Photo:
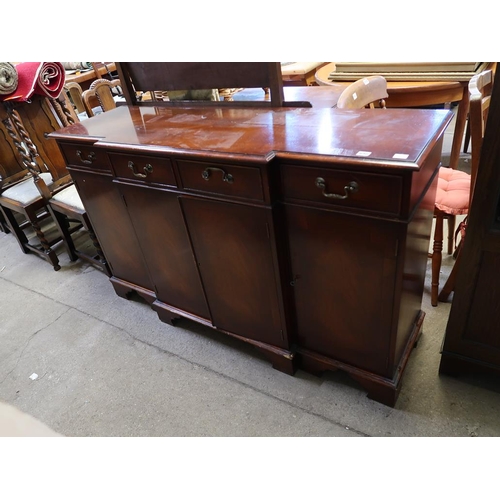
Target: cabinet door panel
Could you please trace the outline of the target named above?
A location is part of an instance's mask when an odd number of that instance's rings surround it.
[[[112,268],[113,276],[152,291],[153,287],[143,260],[141,251],[125,205],[119,192],[111,177],[109,176],[72,170],[71,174],[90,219],[95,232],[107,259]]]
[[[181,201],[189,229],[212,316],[213,323],[217,328],[249,338],[285,348],[283,337],[271,243],[267,222],[267,213],[266,209],[184,197]]]
[[[297,326],[297,342],[299,346],[382,375],[387,375],[390,348],[391,324],[395,279],[397,242],[389,223],[314,209],[288,206],[286,210],[294,288]]]
[[[206,319],[210,318],[197,267],[185,225],[177,194],[146,187],[126,185],[119,186],[127,205],[131,219],[156,288],[157,298],[162,302]]]

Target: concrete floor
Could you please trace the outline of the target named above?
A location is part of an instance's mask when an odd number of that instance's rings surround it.
[[[293,377],[274,370],[266,359],[251,347],[184,319],[175,327],[162,323],[148,305],[137,299],[128,301],[117,296],[105,275],[85,263],[69,261],[62,247],[57,249],[62,268],[57,272],[38,256],[22,254],[12,234],[0,234],[0,399],[37,418],[57,432],[67,436],[322,436],[351,437],[374,436],[500,436],[500,381],[492,377],[480,376],[455,378],[438,375],[440,350],[451,303],[440,303],[436,309],[430,306],[430,273],[427,277],[423,306],[426,315],[423,334],[410,359],[396,406],[391,408],[368,399],[364,390],[343,373],[327,373],[321,379],[299,370]],[[443,284],[451,268],[453,258],[444,255],[442,274]],[[451,142],[452,128],[448,128],[445,144],[445,156]]]

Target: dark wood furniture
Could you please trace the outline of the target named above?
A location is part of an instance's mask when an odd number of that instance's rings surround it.
[[[34,253],[50,262],[56,271],[60,269],[59,260],[53,246],[62,240],[72,261],[79,257],[90,262],[105,273],[109,274],[106,263],[83,206],[66,168],[66,164],[58,146],[48,134],[64,125],[69,125],[78,121],[66,94],[62,93],[58,100],[40,96],[33,96],[30,102],[3,103],[0,107],[0,118],[2,122],[0,138],[4,139],[0,158],[9,160],[10,170],[0,166],[0,224],[15,237],[24,253]],[[97,254],[86,254],[75,247],[72,235],[82,228],[86,229]],[[8,178],[1,175],[3,171],[11,174]],[[20,171],[13,174],[22,165]]]
[[[1,146],[3,150],[2,157],[16,155],[23,166],[16,174],[12,171],[17,169],[18,163],[11,162],[8,171],[5,167],[1,169],[12,174],[1,178],[0,187],[0,212],[2,216],[2,223],[7,231],[14,235],[23,253],[34,253],[48,261],[56,271],[60,269],[59,261],[52,245],[61,239],[54,235],[50,236],[46,234],[44,221],[48,219],[50,215],[47,210],[45,202],[39,194],[31,176],[30,169],[38,172],[48,185],[52,187],[54,179],[42,159],[21,118],[22,106],[17,109],[11,105],[3,103],[0,107],[1,130],[4,141]],[[28,113],[28,117],[42,116],[40,122],[44,125],[53,123],[47,117],[52,115],[47,106],[44,98],[35,97],[33,103],[35,113]],[[55,147],[58,157],[62,158],[55,142],[50,140]],[[43,137],[43,130],[48,132],[46,128],[41,128],[38,138]],[[60,165],[65,168],[64,162]]]
[[[274,367],[291,375],[299,367],[315,373],[341,368],[365,386],[370,397],[389,405],[395,404],[407,360],[420,333],[424,316],[421,306],[437,176],[444,132],[453,114],[444,110],[349,110],[298,108],[154,107],[123,106],[50,135],[57,140],[109,264],[115,291],[124,298],[134,291],[146,299],[164,322],[186,317],[249,343],[270,357]]]
[[[479,162],[478,170],[465,238],[460,254],[461,261],[457,272],[454,295],[444,340],[439,372],[454,375],[467,373],[484,372],[500,373],[500,338],[498,326],[500,319],[499,277],[500,273],[500,172],[498,167],[500,160],[500,143],[498,139],[498,131],[500,127],[500,82],[497,77],[494,82],[489,111]]]
[[[263,102],[226,100],[222,101],[189,101],[189,105],[222,107],[283,106],[311,106],[310,102],[288,102],[284,101],[283,83],[280,62],[124,62],[120,62],[116,64],[119,79],[123,85],[123,90],[127,103],[131,105],[139,105],[186,106],[186,101],[140,101],[137,97],[138,92],[146,92],[153,95],[157,92],[163,91],[238,88],[261,88],[270,94],[269,101]]]

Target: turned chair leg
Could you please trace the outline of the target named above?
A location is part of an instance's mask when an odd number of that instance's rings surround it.
[[[453,253],[454,241],[455,224],[456,220],[456,216],[454,215],[448,215],[447,219],[448,233],[448,255],[451,255]]]
[[[460,244],[458,251],[457,257],[449,276],[444,286],[438,296],[439,302],[446,302],[450,294],[455,291],[455,286],[458,268],[459,268],[461,257],[460,259],[461,254],[460,249],[461,245]]]
[[[440,273],[442,258],[443,236],[443,217],[439,215],[436,215],[435,220],[435,226],[432,259],[431,286],[431,305],[435,307],[438,305],[438,294]]]
[[[65,247],[67,253],[71,261],[76,261],[78,257],[77,256],[76,251],[69,229],[69,223],[66,216],[56,211],[49,205],[48,208],[59,231],[62,237],[62,240]]]
[[[43,249],[43,253],[47,261],[51,263],[55,271],[60,270],[59,260],[55,251],[51,247],[38,221],[30,220],[31,225],[35,231],[38,239]]]

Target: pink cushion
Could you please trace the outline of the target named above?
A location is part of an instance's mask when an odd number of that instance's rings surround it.
[[[448,214],[455,215],[462,215],[468,213],[469,205],[470,181],[471,183],[470,175],[464,172],[442,166],[439,170],[438,184],[435,203],[436,208]]]

